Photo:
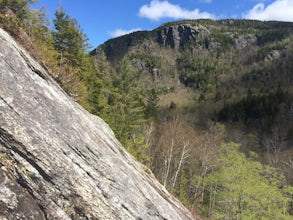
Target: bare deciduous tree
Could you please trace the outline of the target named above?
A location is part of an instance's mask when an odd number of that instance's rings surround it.
[[[190,142],[187,140],[183,140],[183,146],[181,155],[178,166],[175,173],[173,180],[173,182],[172,186],[171,191],[173,191],[177,180],[178,174],[179,173],[181,169],[183,164],[185,161],[189,156],[190,150],[188,149],[190,145]]]

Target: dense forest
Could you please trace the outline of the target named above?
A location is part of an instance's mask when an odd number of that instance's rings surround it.
[[[36,1],[16,0],[0,0],[0,26],[13,36],[46,68],[51,72],[52,76],[72,98],[93,114],[98,115],[106,121],[114,131],[116,136],[130,153],[149,168],[166,189],[180,199],[189,209],[205,218],[212,219],[292,219],[293,211],[293,89],[293,23],[240,20],[192,20],[167,23],[152,31],[141,31],[110,40],[89,53],[89,47],[87,37],[82,31],[76,19],[70,17],[61,6],[56,11],[52,30],[45,8],[33,11],[29,6]]]

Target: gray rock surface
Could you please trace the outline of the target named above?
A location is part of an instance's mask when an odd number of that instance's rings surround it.
[[[237,49],[241,49],[239,50],[249,47],[258,45],[257,44],[257,38],[256,36],[252,34],[247,34],[249,35],[243,35],[239,36],[236,40],[235,38],[235,48]]]
[[[116,139],[111,129],[99,118],[90,114],[76,103],[72,101],[52,79],[43,67],[31,58],[7,33],[0,29],[0,190],[0,219],[108,219],[176,219],[193,219],[190,213],[162,187],[149,171],[128,154]]]
[[[204,26],[200,25],[196,26],[192,26],[188,24],[182,25],[184,24],[180,25],[174,25],[166,27],[157,31],[157,42],[163,46],[167,46],[174,49],[179,49],[183,48],[187,45],[191,45],[195,42],[197,38],[201,38],[209,34],[209,32]]]
[[[20,186],[13,177],[9,177],[3,169],[0,169],[0,220],[11,219],[19,219],[23,220],[30,219],[45,219],[43,212],[36,202],[29,193]]]

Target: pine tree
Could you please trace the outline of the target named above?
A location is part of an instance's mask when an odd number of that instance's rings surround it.
[[[54,20],[54,25],[55,29],[53,32],[54,45],[59,54],[58,58],[59,66],[57,77],[57,79],[68,94],[72,96],[87,109],[94,114],[99,115],[106,105],[105,99],[102,92],[104,87],[103,83],[99,76],[98,70],[95,67],[94,58],[89,56],[87,53],[88,45],[88,40],[85,34],[81,31],[77,21],[68,15],[61,9],[60,9],[55,12],[56,17]]]
[[[60,55],[59,59],[61,64],[68,63],[71,65],[78,67],[82,64],[82,60],[85,54],[88,45],[87,43],[87,39],[85,35],[81,30],[76,20],[71,18],[62,10],[57,10],[55,14],[56,18],[54,20],[55,31],[53,33],[55,44],[55,48],[59,51]]]
[[[148,160],[148,155],[146,155],[146,145],[145,145],[141,127],[145,121],[145,113],[146,111],[145,106],[142,100],[141,93],[140,89],[137,87],[135,82],[138,75],[138,72],[134,70],[127,56],[121,60],[117,74],[112,81],[111,90],[105,91],[108,96],[108,115],[106,118],[106,120],[114,131],[116,136],[122,143],[128,151],[132,153],[135,157],[141,161]],[[107,85],[109,82],[107,74],[103,76],[106,80]]]
[[[82,62],[81,71],[81,80],[85,83],[86,89],[86,99],[84,104],[90,112],[96,115],[98,115],[104,118],[103,116],[107,116],[106,112],[108,111],[106,110],[108,105],[106,96],[104,92],[105,88],[105,86],[103,80],[99,77],[101,69],[97,69],[95,65],[95,61],[93,57],[85,56]]]
[[[110,106],[113,106],[114,102],[115,90],[113,84],[112,75],[112,71],[110,67],[110,65],[103,51],[99,50],[98,54],[95,58],[94,61],[94,65],[96,70],[95,73],[95,77],[101,80],[102,84],[100,88],[100,93],[103,99],[103,102],[101,107],[98,113],[99,116],[101,117],[110,124],[111,118],[110,114],[111,110],[110,111]]]

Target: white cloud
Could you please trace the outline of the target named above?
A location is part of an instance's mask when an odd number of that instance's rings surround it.
[[[109,35],[112,37],[117,37],[127,34],[137,31],[141,30],[143,29],[137,28],[135,29],[126,30],[124,29],[117,29],[113,31],[109,32]]]
[[[293,0],[276,0],[270,4],[266,6],[265,5],[264,3],[260,3],[254,6],[250,11],[246,13],[243,17],[247,19],[268,20],[289,21],[293,21]]]
[[[194,19],[205,18],[214,19],[215,17],[214,15],[207,12],[200,12],[199,9],[189,10],[182,8],[178,5],[176,5],[172,4],[165,0],[164,1],[156,0],[152,0],[150,4],[148,5],[144,5],[140,8],[139,13],[140,17],[145,17],[151,20],[156,21],[157,21],[163,18],[184,19]]]

